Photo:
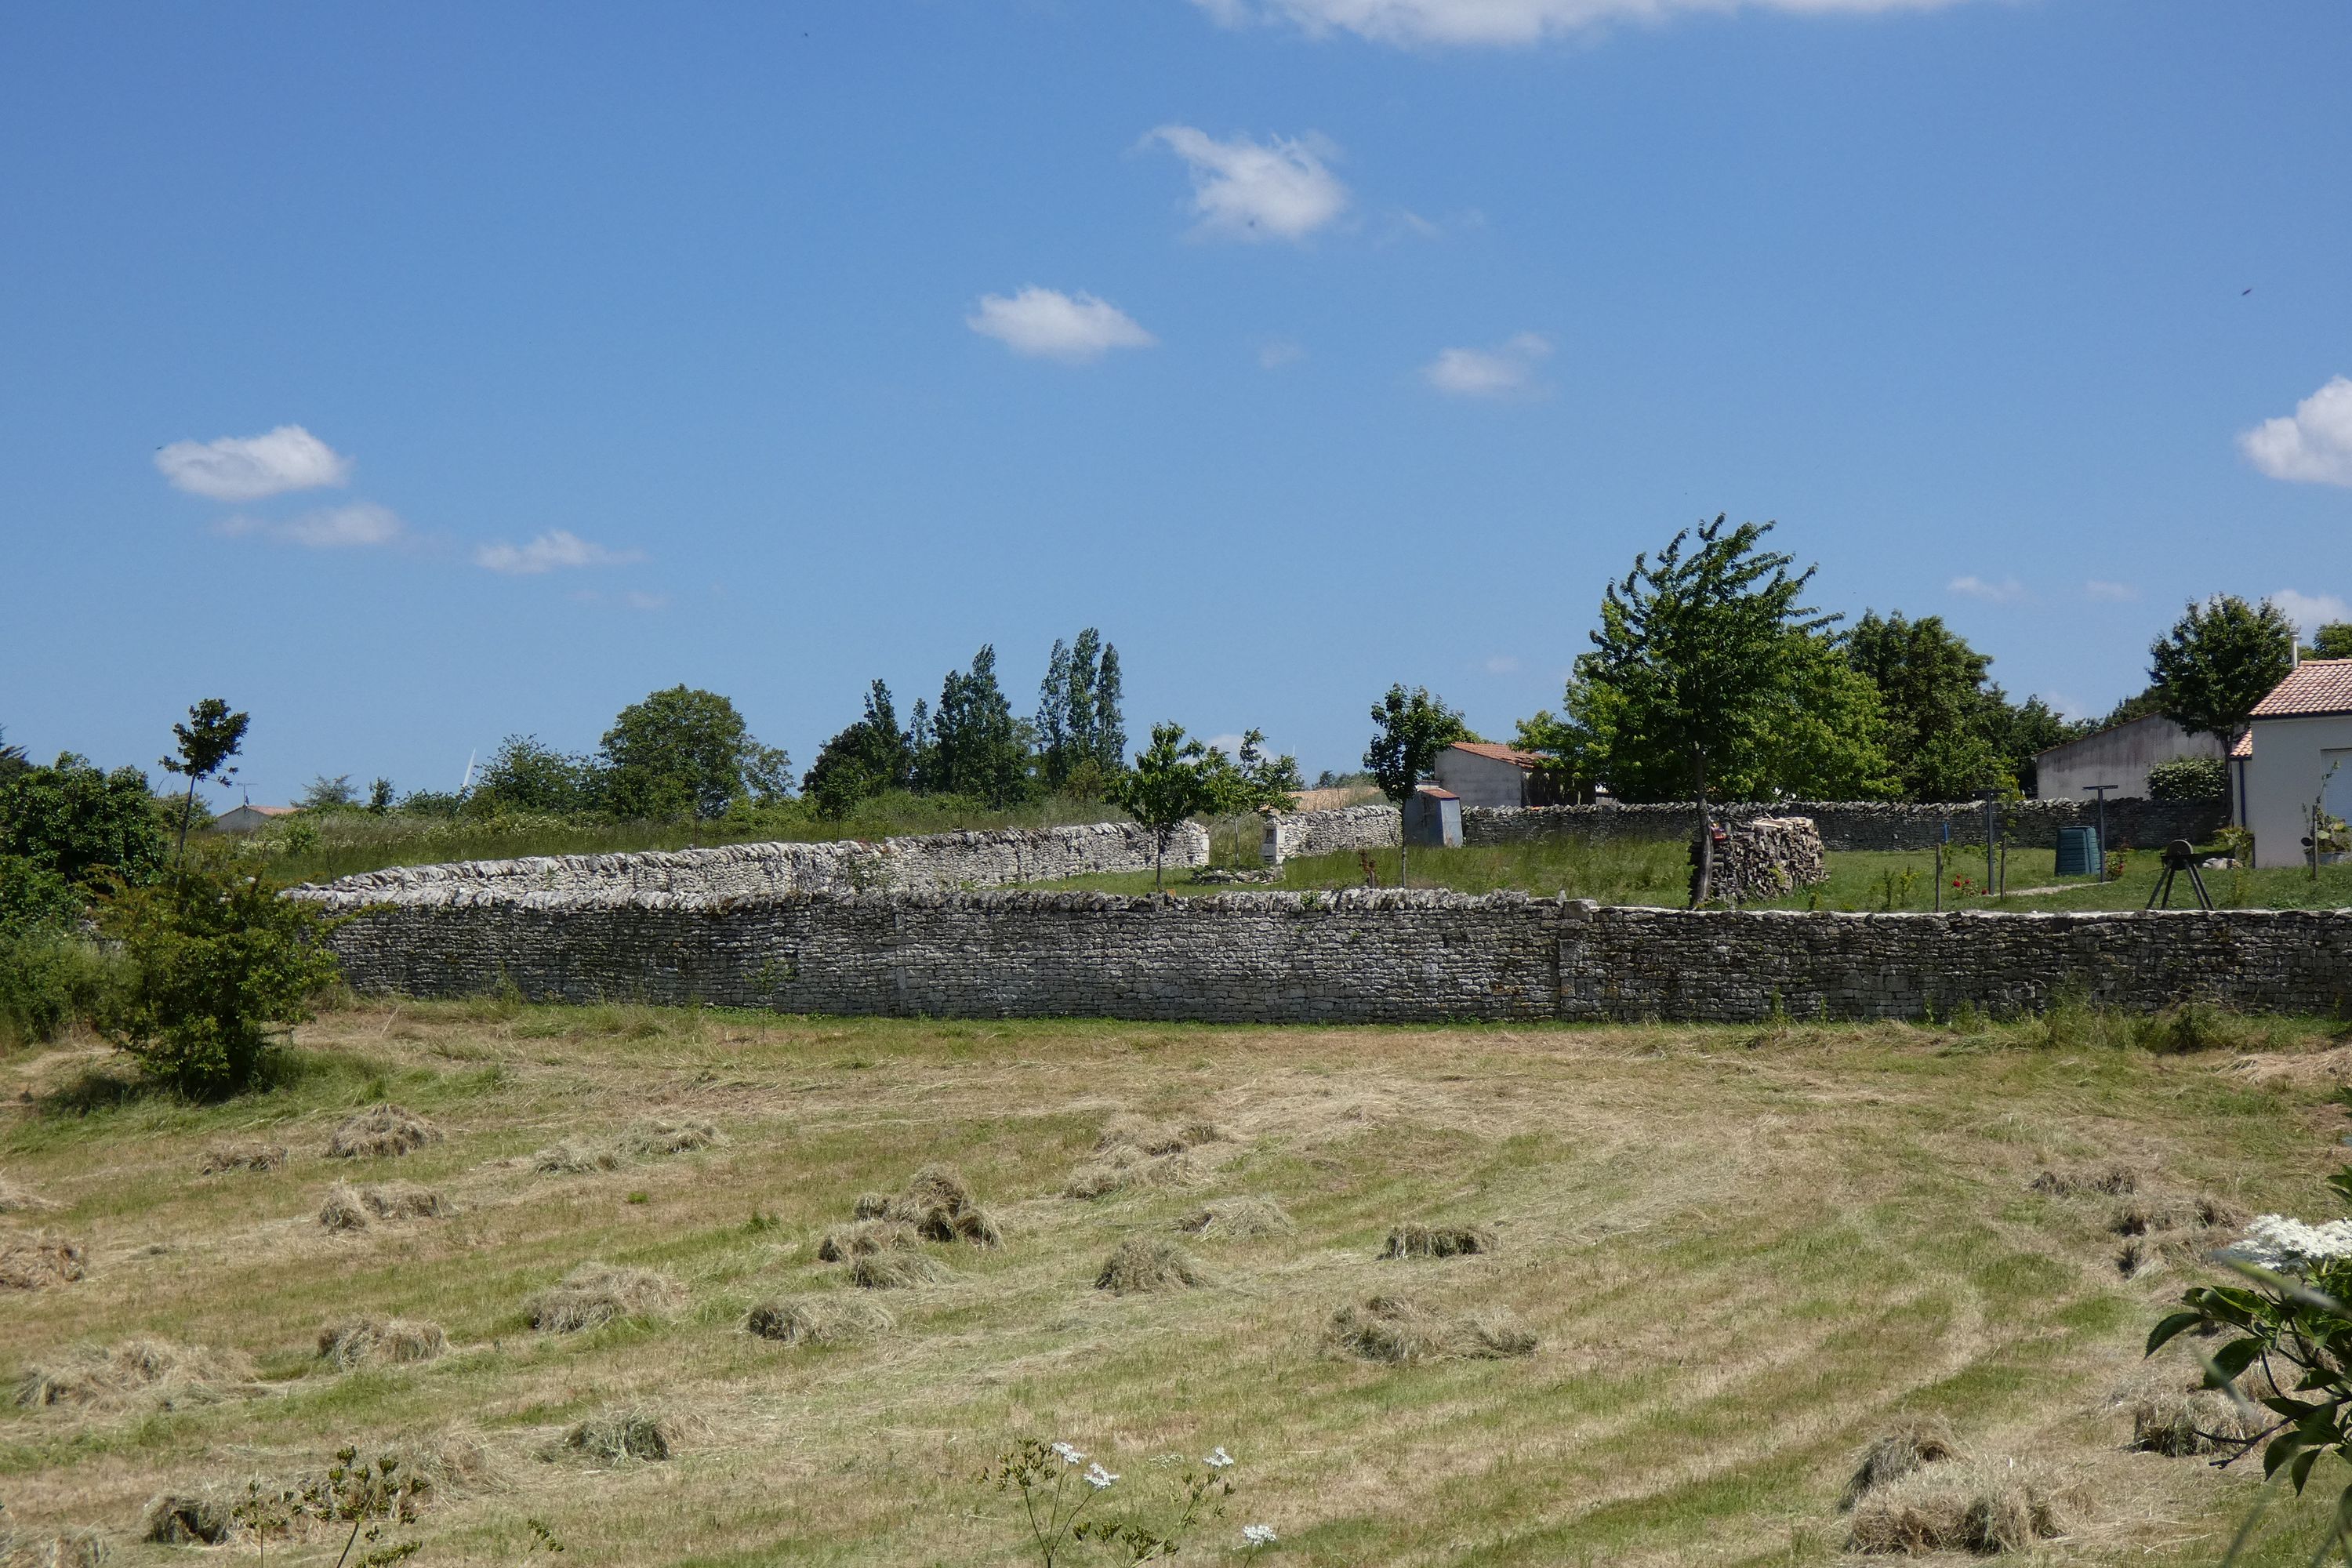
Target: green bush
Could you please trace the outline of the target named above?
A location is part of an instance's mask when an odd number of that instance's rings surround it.
[[[39,928],[0,937],[0,1047],[37,1043],[55,1038],[77,1019],[89,1017],[102,1005],[112,979],[112,970],[97,945],[58,930]]]
[[[104,1037],[134,1058],[147,1075],[189,1094],[210,1097],[236,1091],[249,1085],[277,1027],[309,1018],[308,997],[337,978],[336,964],[322,942],[326,926],[314,906],[280,898],[276,886],[216,857],[203,857],[167,873],[150,887],[119,889],[100,910],[100,929],[121,947],[124,969],[121,987],[100,1005],[96,1020]]]
[[[2155,764],[2148,772],[2148,798],[2163,801],[2196,801],[2221,799],[2227,792],[2226,761],[2217,757],[2181,758]]]

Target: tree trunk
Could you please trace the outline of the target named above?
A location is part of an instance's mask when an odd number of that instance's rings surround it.
[[[1155,831],[1155,894],[1164,891],[1163,864],[1165,841],[1168,836],[1165,831]]]
[[[175,865],[184,859],[185,842],[192,823],[193,808],[193,795],[196,782],[194,774],[191,773],[184,807],[183,818],[174,858]]]
[[[1706,772],[1704,747],[1694,746],[1694,783],[1699,828],[1699,858],[1696,879],[1693,889],[1691,909],[1699,909],[1711,897],[1713,859],[1712,826],[1706,795]]]

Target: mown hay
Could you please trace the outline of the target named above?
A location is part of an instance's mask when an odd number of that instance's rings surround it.
[[[2007,1462],[1962,1462],[1933,1465],[1873,1490],[1855,1506],[1849,1527],[1848,1549],[1859,1552],[1915,1554],[1941,1551],[1966,1551],[1983,1553],[2026,1551],[2037,1542],[2063,1534],[2063,1508],[2058,1494],[2032,1470]]]
[[[323,1327],[318,1336],[320,1355],[346,1372],[364,1365],[416,1363],[436,1359],[448,1349],[444,1329],[430,1320],[399,1318],[370,1313],[356,1314]]]
[[[565,1141],[537,1151],[530,1158],[533,1170],[542,1173],[583,1173],[618,1169],[622,1162],[620,1155],[611,1149]]]
[[[925,1239],[950,1244],[961,1243],[983,1247],[993,1247],[1001,1244],[1002,1233],[991,1215],[978,1205],[968,1205],[957,1210],[936,1207],[926,1209],[917,1224],[918,1233]]]
[[[104,1538],[96,1531],[88,1529],[50,1535],[16,1543],[5,1559],[8,1568],[100,1568],[110,1553]],[[6,1547],[6,1538],[0,1534],[0,1548]]]
[[[914,1226],[898,1219],[867,1219],[825,1231],[815,1252],[820,1260],[827,1262],[846,1262],[884,1251],[914,1249],[919,1246]]]
[[[854,1202],[853,1217],[858,1220],[889,1218],[900,1202],[895,1195],[886,1193],[869,1192],[859,1195]]]
[[[1449,1316],[1424,1308],[1408,1299],[1377,1295],[1359,1304],[1350,1302],[1334,1313],[1325,1330],[1324,1342],[1328,1352],[1363,1360],[1399,1364],[1446,1359],[1493,1359],[1530,1355],[1538,1346],[1537,1339],[1504,1312]]]
[[[1958,1443],[1947,1423],[1933,1419],[1908,1422],[1875,1437],[1862,1451],[1839,1505],[1841,1511],[1851,1511],[1870,1492],[1930,1465],[1958,1458]]]
[[[1130,1187],[1145,1187],[1188,1184],[1199,1177],[1197,1163],[1189,1157],[1191,1151],[1205,1143],[1223,1140],[1223,1132],[1206,1121],[1158,1121],[1123,1113],[1109,1121],[1095,1144],[1091,1160],[1073,1170],[1066,1184],[1063,1195],[1076,1199],[1092,1199]]]
[[[856,1257],[851,1265],[848,1277],[855,1286],[868,1289],[913,1288],[940,1281],[947,1277],[947,1270],[934,1259],[918,1251],[886,1251]]]
[[[1264,1198],[1244,1195],[1213,1199],[1177,1221],[1174,1228],[1204,1239],[1247,1240],[1270,1236],[1294,1234],[1296,1227],[1292,1219],[1277,1204]]]
[[[47,1230],[31,1233],[17,1233],[0,1240],[0,1289],[29,1290],[49,1289],[78,1281],[84,1277],[84,1251],[80,1245]]]
[[[417,1497],[427,1500],[460,1494],[487,1486],[494,1477],[489,1451],[478,1433],[465,1426],[425,1431],[412,1430],[398,1436],[381,1452],[399,1462],[394,1476],[405,1478]]]
[[[1181,1248],[1163,1237],[1135,1235],[1121,1240],[1097,1275],[1096,1289],[1118,1294],[1142,1293],[1202,1285],[1206,1278],[1195,1263]]]
[[[896,1327],[894,1318],[881,1306],[854,1296],[829,1294],[777,1299],[755,1306],[746,1317],[745,1327],[753,1335],[792,1345],[808,1344],[826,1346],[852,1343]]]
[[[1493,1253],[1496,1244],[1494,1231],[1485,1226],[1431,1226],[1406,1223],[1389,1231],[1381,1257],[1391,1259],[1417,1258],[1441,1258]]]
[[[249,1359],[238,1352],[181,1345],[160,1339],[134,1337],[110,1346],[82,1345],[51,1360],[26,1365],[19,1378],[16,1404],[26,1408],[65,1406],[110,1408],[152,1402],[166,1409],[225,1398],[233,1385],[251,1382],[257,1373]]]
[[[383,1157],[403,1155],[443,1137],[441,1131],[430,1122],[394,1104],[380,1103],[364,1109],[340,1123],[331,1135],[325,1152],[331,1158]]]
[[[629,1153],[640,1158],[659,1158],[716,1146],[726,1141],[716,1125],[709,1121],[653,1119],[633,1124],[622,1134],[621,1144]]]
[[[445,1217],[454,1209],[437,1192],[413,1183],[395,1182],[359,1186],[338,1183],[332,1187],[318,1215],[320,1226],[334,1233],[365,1229],[373,1221]]]
[[[2148,1199],[2118,1205],[2110,1222],[2109,1230],[2119,1237],[2161,1236],[2178,1232],[2244,1227],[2250,1216],[2243,1210],[2221,1199],[2207,1195],[2191,1198]]]
[[[236,1172],[273,1172],[283,1168],[288,1163],[289,1152],[286,1146],[257,1140],[238,1140],[215,1143],[206,1148],[199,1166],[199,1173],[207,1175]]]
[[[580,1331],[625,1319],[668,1317],[685,1302],[686,1288],[669,1276],[649,1270],[589,1262],[578,1266],[561,1281],[534,1294],[525,1304],[530,1326],[547,1332],[566,1333]]]
[[[919,1171],[909,1183],[903,1195],[906,1202],[919,1209],[943,1209],[954,1212],[972,1206],[974,1199],[960,1173],[950,1166],[934,1163],[927,1165]]]
[[[2044,1195],[2060,1196],[2092,1194],[2120,1196],[2133,1194],[2137,1189],[2137,1174],[2128,1167],[2116,1166],[2064,1172],[2043,1170],[2029,1184],[2029,1190]]]
[[[945,1165],[932,1164],[919,1171],[902,1194],[865,1194],[856,1198],[853,1213],[860,1222],[892,1222],[908,1226],[923,1239],[992,1247],[1001,1244],[1002,1233],[992,1216],[975,1202],[959,1173]]]
[[[2251,1414],[2226,1392],[2181,1383],[2177,1373],[2128,1386],[2117,1403],[2133,1423],[2131,1448],[2174,1457],[2237,1453],[2263,1429],[2268,1419],[2259,1406]]]
[[[36,1213],[53,1211],[60,1205],[0,1176],[0,1214]]]
[[[141,1532],[142,1540],[164,1544],[224,1544],[238,1532],[229,1498],[215,1492],[165,1492],[151,1499],[143,1510]]]
[[[1095,1153],[1099,1157],[1108,1157],[1120,1149],[1129,1149],[1149,1157],[1166,1157],[1223,1139],[1222,1131],[1205,1120],[1195,1119],[1178,1121],[1158,1121],[1125,1113],[1112,1118],[1096,1142]]]
[[[606,1463],[668,1460],[679,1450],[681,1435],[678,1424],[662,1413],[635,1407],[616,1407],[604,1410],[569,1428],[562,1442],[564,1448]]]

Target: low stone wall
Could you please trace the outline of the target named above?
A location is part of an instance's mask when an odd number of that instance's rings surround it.
[[[1268,1023],[1662,1019],[1752,1023],[1780,1009],[1797,1018],[1913,1018],[1969,1005],[1998,1016],[2033,1010],[2070,989],[2103,1004],[2144,1010],[2191,998],[2249,1010],[2336,1014],[2352,993],[2352,911],[2186,911],[2089,914],[1857,914],[1662,910],[1500,895],[1368,890],[1329,895],[1266,893],[1177,900],[1079,893],[798,893],[720,897],[607,889],[563,895],[442,883],[372,899],[358,891],[309,895],[350,917],[331,937],[350,983],[362,992],[453,997],[514,986],[531,1000],[711,1004],[803,1013],[1004,1016],[1066,1016]]]
[[[1034,830],[1001,829],[893,837],[876,841],[770,842],[684,850],[535,858],[396,868],[354,875],[323,886],[297,889],[298,896],[326,894],[370,900],[417,891],[454,889],[509,894],[656,893],[687,896],[725,896],[826,891],[936,889],[1055,880],[1085,875],[1150,870],[1155,861],[1151,830],[1130,823],[1106,823]],[[1164,862],[1171,869],[1207,865],[1210,837],[1198,824],[1185,823],[1171,837]]]
[[[1261,857],[1270,865],[1290,859],[1400,845],[1402,837],[1400,813],[1394,805],[1382,803],[1307,812],[1265,814],[1272,831],[1273,854]]]
[[[1719,805],[1713,815],[1727,821],[1763,816],[1811,817],[1829,851],[1925,849],[1934,846],[1948,822],[1952,844],[1984,843],[1984,808],[1972,805],[1786,802]],[[1656,805],[1465,809],[1463,814],[1465,845],[1511,843],[1558,837],[1605,841],[1687,840],[1696,831],[1696,813],[1687,802]],[[2226,822],[2221,802],[2164,802],[2110,799],[2106,810],[2108,847],[2160,847],[2177,837],[2203,842]],[[2100,819],[2090,802],[2025,800],[2003,807],[2009,843],[2018,847],[2053,847],[2060,826],[2094,826]]]

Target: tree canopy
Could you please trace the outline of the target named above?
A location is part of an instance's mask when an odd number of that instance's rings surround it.
[[[860,802],[889,791],[912,787],[917,760],[908,734],[899,727],[892,695],[885,682],[877,679],[869,687],[862,717],[827,741],[803,782],[803,789],[822,815],[836,819],[847,815]]]
[[[624,709],[604,737],[602,750],[609,806],[618,816],[642,818],[718,817],[738,800],[764,801],[787,795],[789,760],[782,751],[758,744],[730,699],[680,684]]]
[[[2159,694],[2162,712],[2192,733],[2210,733],[2230,746],[2244,732],[2252,709],[2291,671],[2295,643],[2293,625],[2280,609],[2266,602],[2257,606],[2239,596],[2224,595],[2188,605],[2171,630],[2150,645],[2150,677]]]
[[[1160,723],[1152,726],[1150,745],[1113,781],[1107,798],[1155,834],[1155,886],[1161,885],[1164,851],[1175,828],[1194,815],[1214,809],[1219,803],[1220,789],[1209,750],[1200,741],[1188,739],[1181,724]]]

